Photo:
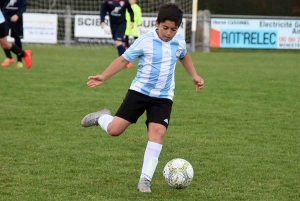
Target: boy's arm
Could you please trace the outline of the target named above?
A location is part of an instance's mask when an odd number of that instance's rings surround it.
[[[25,11],[26,11],[27,7],[27,0],[23,0],[19,8],[19,9],[16,14],[17,14],[20,19]]]
[[[134,20],[134,13],[130,3],[127,1],[126,2],[126,6],[127,4],[126,8],[130,16],[130,22],[132,22],[133,24]]]
[[[191,57],[188,53],[179,61],[181,62],[183,66],[189,74],[192,79],[192,80],[196,86],[196,91],[200,91],[204,86],[204,80],[200,77],[198,75],[192,61]]]
[[[106,69],[102,74],[105,80],[107,80],[114,75],[120,71],[124,68],[126,67],[129,62],[122,56],[120,56],[112,62]]]
[[[104,0],[101,6],[100,13],[100,18],[101,22],[100,20],[101,23],[105,21],[105,16],[107,12],[106,4],[105,0]]]
[[[180,61],[183,66],[189,74],[191,76],[189,77],[197,76],[197,73],[192,61],[191,57],[188,53],[182,58],[184,59],[180,59]]]
[[[102,74],[97,75],[93,76],[89,76],[88,79],[87,85],[92,88],[93,88],[102,84],[111,77],[117,73],[125,67],[129,62],[122,56],[120,56],[112,62]]]

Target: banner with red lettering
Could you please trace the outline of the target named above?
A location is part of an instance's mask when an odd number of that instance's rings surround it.
[[[300,20],[279,20],[257,19],[235,19],[215,18],[211,18],[211,47],[218,48],[242,48],[265,49],[300,49]]]

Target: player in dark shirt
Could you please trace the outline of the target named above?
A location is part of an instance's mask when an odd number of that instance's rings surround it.
[[[125,52],[125,48],[123,44],[124,37],[126,29],[126,8],[128,12],[129,12],[131,21],[131,26],[133,29],[134,23],[134,14],[130,4],[127,0],[104,0],[102,4],[100,13],[101,21],[101,27],[104,28],[105,26],[105,17],[107,13],[108,12],[110,20],[110,25],[112,36],[115,42],[116,47],[118,51],[119,56],[120,56]],[[127,68],[131,68],[133,66],[130,62],[127,66]]]
[[[22,44],[21,40],[23,37],[23,14],[26,10],[27,6],[27,0],[3,0],[2,11],[5,18],[5,25],[6,35],[8,36],[10,30],[10,34],[14,39],[14,41],[15,45],[22,49]],[[6,57],[6,59],[2,63],[1,65],[5,67],[6,66],[10,65],[14,62],[10,50],[4,50]],[[17,62],[16,68],[21,68],[23,67],[22,58],[19,54],[17,57],[18,62]]]

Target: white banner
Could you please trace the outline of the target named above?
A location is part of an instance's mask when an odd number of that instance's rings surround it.
[[[76,38],[107,38],[111,39],[112,38],[109,21],[109,17],[107,16],[106,15],[105,21],[106,25],[104,29],[103,30],[100,26],[100,16],[90,15],[75,15],[75,28],[74,33]],[[141,35],[146,33],[156,28],[155,24],[156,18],[157,17],[143,17],[142,20],[142,25],[138,27],[139,33]],[[181,33],[185,37],[186,19],[183,19],[183,22],[178,31],[178,33]]]
[[[57,15],[55,14],[42,14],[28,13],[24,13],[23,15],[24,37],[21,42],[34,43],[57,43]],[[10,37],[8,37],[9,42],[14,40],[14,39]]]
[[[211,18],[211,47],[232,48],[246,48],[269,49],[300,49],[300,20],[279,20],[257,19],[233,19],[215,18]]]

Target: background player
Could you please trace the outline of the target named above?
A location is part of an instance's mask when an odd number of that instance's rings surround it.
[[[32,65],[32,54],[31,50],[27,50],[23,51],[22,49],[11,43],[7,41],[7,39],[5,27],[5,19],[2,13],[2,11],[0,11],[0,43],[2,48],[6,50],[9,50],[16,54],[18,56],[23,57],[27,69],[30,69]]]
[[[136,0],[129,0],[132,9],[134,13],[134,26],[135,27],[131,28],[130,23],[130,16],[128,12],[126,12],[127,28],[126,26],[125,37],[125,49],[128,49],[130,45],[129,42],[129,36],[134,36],[132,37],[136,40],[137,39],[139,35],[138,30],[138,26],[142,25],[142,11],[140,7],[136,2]]]
[[[3,14],[5,18],[6,32],[7,37],[9,34],[9,29],[11,32],[11,36],[12,38],[13,36],[15,45],[22,49],[22,45],[21,38],[23,38],[23,14],[26,10],[27,6],[27,0],[13,0],[15,1],[8,0],[4,0],[4,4],[2,8]],[[14,61],[11,54],[11,51],[9,50],[4,49],[5,54],[7,58],[3,61],[1,65],[4,67],[8,66],[14,63]],[[17,68],[21,68],[23,67],[22,58],[21,56],[17,56],[17,61],[18,61],[16,66]]]
[[[100,13],[101,21],[101,27],[104,28],[105,26],[105,16],[107,12],[109,13],[110,25],[112,36],[115,42],[116,47],[118,51],[118,55],[120,56],[125,52],[125,48],[123,44],[124,36],[126,28],[126,11],[127,9],[130,15],[130,27],[134,27],[134,14],[130,4],[127,0],[120,1],[112,0],[104,0],[102,4]],[[127,66],[129,68],[133,67],[131,63],[130,62]]]

